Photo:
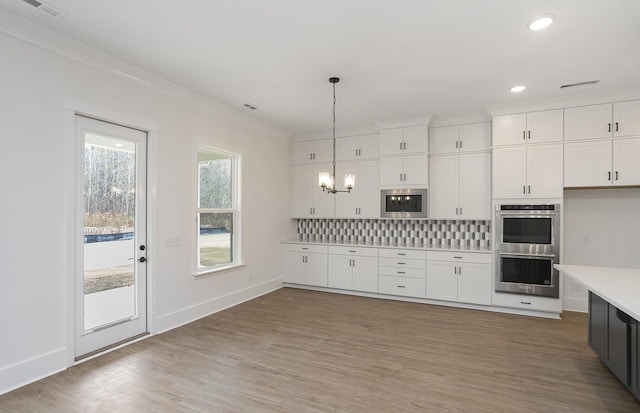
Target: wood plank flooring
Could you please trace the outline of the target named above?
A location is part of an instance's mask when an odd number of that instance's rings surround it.
[[[56,375],[0,396],[0,412],[381,412],[640,412],[640,404],[599,361],[586,344],[587,320],[585,313],[565,313],[561,321],[284,288],[182,327],[131,345],[73,367]]]

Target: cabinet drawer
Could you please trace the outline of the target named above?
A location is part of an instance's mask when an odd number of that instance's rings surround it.
[[[399,268],[409,268],[420,269],[424,270],[426,267],[426,262],[424,259],[420,260],[412,259],[406,259],[400,257],[396,258],[380,258],[379,262],[381,266]]]
[[[426,276],[426,270],[417,268],[404,268],[396,266],[388,267],[390,266],[379,266],[379,274],[382,275],[401,277],[420,278],[424,279]]]
[[[328,246],[324,245],[302,244],[283,244],[284,251],[290,252],[317,253],[328,253]]]
[[[425,279],[401,277],[385,276],[379,276],[379,285],[378,289],[379,293],[420,298],[425,298],[426,284]]]
[[[428,251],[428,260],[433,261],[453,261],[457,262],[480,263],[492,263],[492,258],[491,253],[471,253],[467,252],[445,251]]]
[[[527,310],[544,311],[557,313],[561,312],[561,304],[559,299],[533,296],[525,296],[516,294],[502,293],[494,293],[492,301],[493,305],[497,306],[515,308]]]
[[[355,256],[363,256],[378,257],[378,248],[357,247],[337,246],[329,246],[329,253],[332,254],[346,255]]]
[[[396,258],[418,259],[425,260],[427,257],[427,252],[423,250],[399,249],[379,249],[379,257]]]

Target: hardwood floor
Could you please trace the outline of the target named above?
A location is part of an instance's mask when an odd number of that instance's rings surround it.
[[[639,412],[640,404],[599,361],[586,344],[586,314],[566,312],[561,321],[284,288],[182,327],[131,345],[73,367],[56,375],[0,396],[0,412],[385,412]]]

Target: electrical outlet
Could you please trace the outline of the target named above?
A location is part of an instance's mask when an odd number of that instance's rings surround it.
[[[592,243],[592,236],[590,235],[584,235],[583,238],[583,242],[586,243]]]

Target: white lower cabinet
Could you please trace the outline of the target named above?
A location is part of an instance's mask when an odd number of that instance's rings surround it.
[[[343,289],[368,292],[378,292],[378,248],[354,247],[333,246],[329,248],[329,262],[328,287],[333,288]]]
[[[284,282],[298,284],[327,287],[328,271],[328,246],[305,244],[283,244],[283,253],[282,274]]]
[[[427,267],[426,298],[475,304],[490,305],[492,292],[491,263],[491,254],[473,253],[433,252],[429,251],[428,256]]]
[[[427,255],[426,251],[418,250],[394,249],[379,249],[379,283],[378,287],[380,293],[403,296],[421,298],[425,298],[426,268],[427,265],[426,260]]]

